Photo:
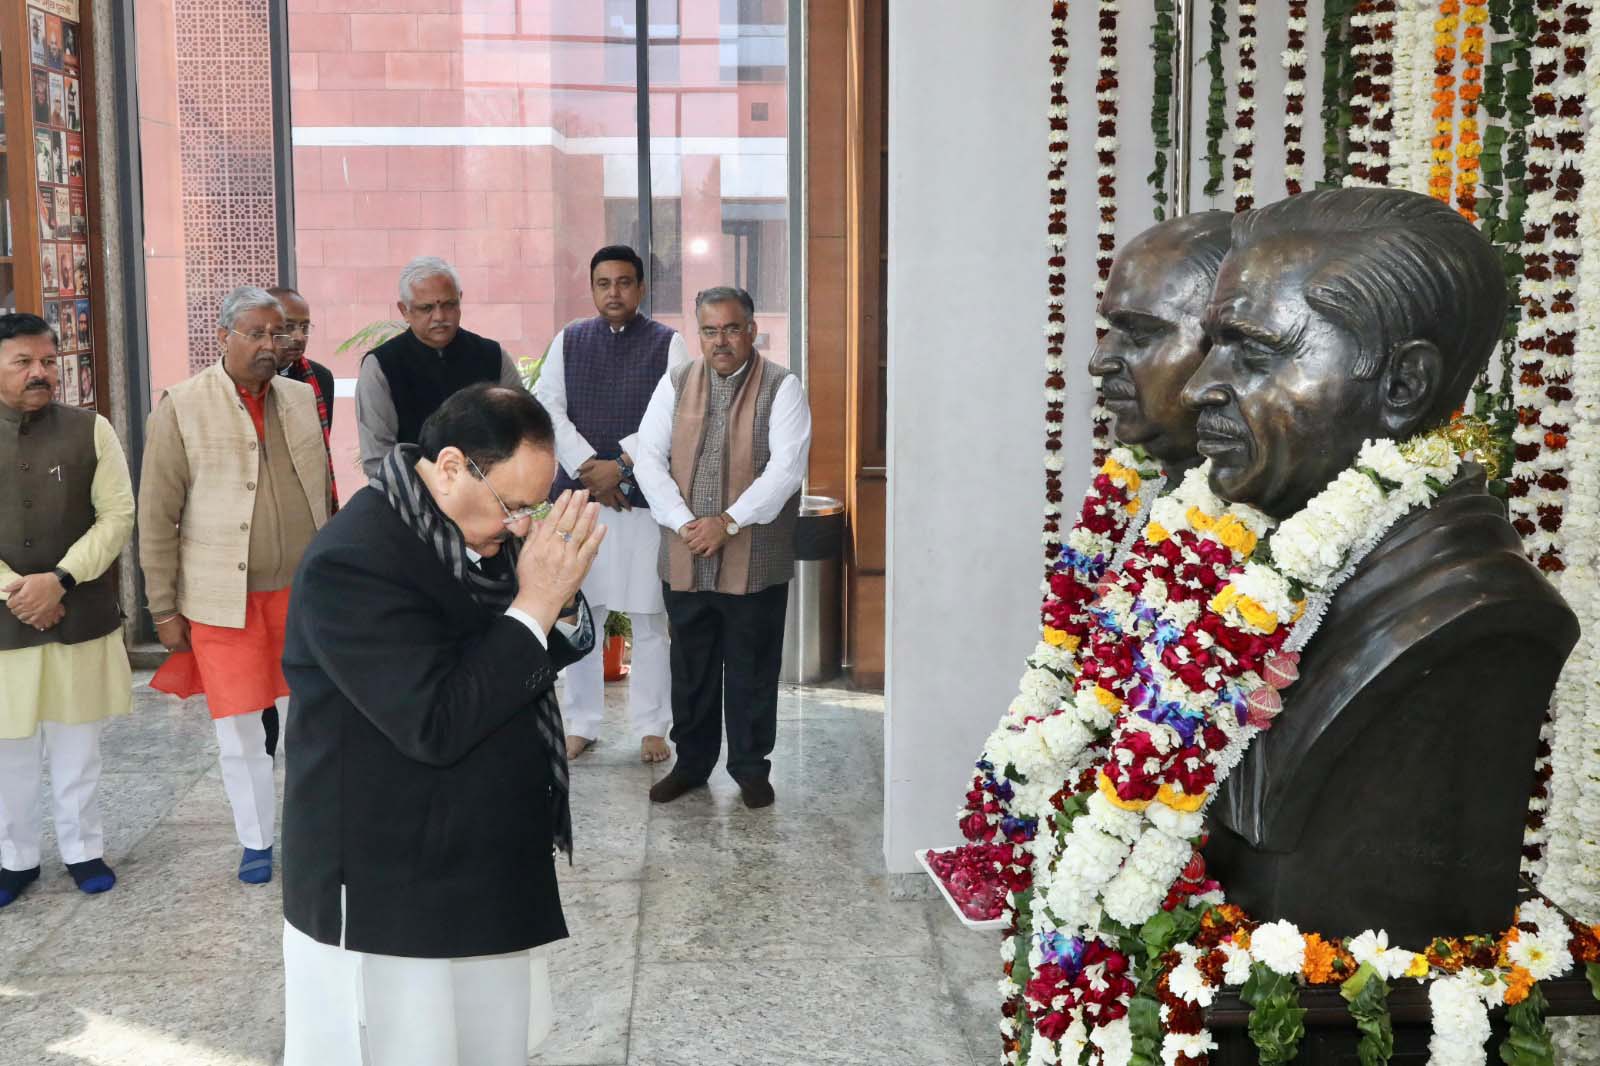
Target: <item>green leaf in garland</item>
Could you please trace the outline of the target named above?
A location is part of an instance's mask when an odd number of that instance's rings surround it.
[[[1349,124],[1348,107],[1343,108],[1343,119],[1341,123],[1341,104],[1345,101],[1352,72],[1347,20],[1354,0],[1325,0],[1323,16],[1324,48],[1324,66],[1321,113],[1324,135],[1323,148],[1324,174],[1320,188],[1338,187],[1342,182],[1345,155],[1344,134]]]
[[[1340,992],[1349,1005],[1349,1011],[1361,1036],[1356,1050],[1361,1066],[1386,1066],[1393,1053],[1393,1038],[1392,1021],[1387,1003],[1388,987],[1386,980],[1368,963],[1363,963],[1354,975],[1341,985]]]
[[[1510,1033],[1500,1048],[1500,1059],[1508,1066],[1554,1066],[1555,1061],[1552,1037],[1545,1021],[1545,1013],[1548,1005],[1537,982],[1523,1001],[1507,1008],[1507,1020],[1510,1026]]]
[[[1222,0],[1212,0],[1210,12],[1210,38],[1206,57],[1209,75],[1206,130],[1206,158],[1209,178],[1203,189],[1205,195],[1214,197],[1221,193],[1224,161],[1221,142],[1226,128],[1226,86],[1223,70],[1222,46],[1229,40],[1227,33],[1227,4]]]
[[[1600,963],[1591,962],[1586,964],[1585,970],[1592,994],[1597,1000],[1600,1000]]]
[[[1129,1003],[1129,1023],[1132,1039],[1132,1053],[1129,1066],[1162,1066],[1161,1046],[1164,1038],[1160,1017],[1160,1004],[1153,994],[1147,994],[1142,990]]]
[[[1155,153],[1154,168],[1147,178],[1153,192],[1155,218],[1159,221],[1164,219],[1168,202],[1166,179],[1174,113],[1174,71],[1176,52],[1174,0],[1152,0],[1154,29],[1151,48],[1155,55],[1155,77],[1152,95],[1151,124]]]
[[[1276,973],[1263,963],[1257,962],[1252,965],[1249,978],[1241,990],[1241,997],[1252,1009],[1248,1021],[1248,1032],[1257,1049],[1261,1066],[1280,1066],[1292,1061],[1305,1034],[1303,1020],[1307,1010],[1299,1006],[1299,988],[1293,978]]]

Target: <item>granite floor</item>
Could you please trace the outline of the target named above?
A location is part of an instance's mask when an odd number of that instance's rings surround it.
[[[560,869],[570,939],[553,948],[550,963],[558,1022],[531,1062],[551,1066],[670,1066],[863,1063],[957,1066],[995,1061],[997,943],[993,935],[966,931],[939,900],[891,901],[881,851],[883,699],[836,688],[785,688],[781,699],[772,809],[749,812],[726,776],[665,808],[649,804],[645,791],[664,768],[643,766],[621,709],[625,686],[611,686],[604,740],[572,768],[577,865]],[[282,1059],[281,911],[278,884],[244,887],[233,877],[239,852],[216,766],[213,734],[203,710],[140,688],[134,714],[107,727],[102,795],[110,860],[122,879],[114,891],[91,899],[76,892],[47,839],[43,881],[0,914],[0,1064],[7,1066],[272,1066]]]

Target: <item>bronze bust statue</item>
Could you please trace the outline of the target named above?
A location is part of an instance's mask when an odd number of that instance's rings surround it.
[[[1578,631],[1575,615],[1531,563],[1475,464],[1468,464],[1431,508],[1415,510],[1394,526],[1337,593],[1272,729],[1258,737],[1213,804],[1207,860],[1234,900],[1262,920],[1284,918],[1325,935],[1348,936],[1372,927],[1415,949],[1438,936],[1502,930],[1511,920],[1542,713]],[[1506,299],[1501,263],[1491,245],[1453,209],[1424,195],[1381,187],[1314,191],[1238,216],[1203,324],[1212,348],[1182,393],[1198,413],[1198,451],[1212,460],[1211,486],[1222,498],[1251,504],[1281,520],[1293,513],[1351,463],[1367,438],[1404,439],[1447,422],[1496,348]]]
[[[1171,219],[1148,228],[1123,247],[1113,265],[1099,309],[1109,326],[1088,363],[1089,373],[1100,378],[1106,405],[1113,417],[1113,435],[1123,444],[1138,446],[1160,461],[1171,482],[1201,461],[1196,451],[1196,412],[1183,404],[1181,390],[1211,346],[1200,323],[1229,243],[1232,214],[1209,210]]]

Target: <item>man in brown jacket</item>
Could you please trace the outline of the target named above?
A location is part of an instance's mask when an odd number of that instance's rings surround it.
[[[183,698],[204,692],[217,731],[223,780],[243,849],[238,878],[248,884],[271,880],[275,801],[272,761],[266,752],[261,709],[290,694],[281,667],[290,582],[299,560],[331,509],[328,461],[314,393],[309,385],[277,376],[276,347],[288,342],[281,304],[265,290],[247,287],[234,290],[224,301],[218,321],[222,360],[166,392],[150,418],[139,498],[140,555],[152,615],[162,644],[173,653],[152,681],[151,686]]]

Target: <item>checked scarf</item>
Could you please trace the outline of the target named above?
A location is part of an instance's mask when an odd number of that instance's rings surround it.
[[[279,373],[283,376],[309,384],[314,392],[319,419],[322,426],[326,448],[329,456],[329,481],[331,497],[331,506],[330,513],[337,511],[339,506],[335,475],[331,454],[331,399],[324,396],[321,385],[307,358],[302,356],[295,362],[290,364]]]
[[[415,469],[422,453],[417,445],[399,444],[385,457],[375,483],[401,518],[423,542],[431,546],[443,564],[483,607],[502,613],[512,604],[518,591],[514,573],[521,542],[515,538],[507,539],[496,558],[502,560],[488,572],[471,562],[464,537],[457,525],[441,512]],[[535,711],[540,738],[546,749],[552,782],[554,843],[571,858],[573,845],[564,729],[559,706],[552,692],[539,698]],[[570,642],[581,652],[595,640],[592,616],[580,597],[580,631]]]

